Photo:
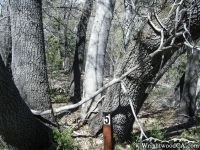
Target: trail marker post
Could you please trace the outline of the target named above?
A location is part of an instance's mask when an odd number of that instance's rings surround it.
[[[104,112],[103,115],[103,130],[104,146],[104,150],[112,150],[112,133],[111,118],[111,114],[106,112]]]

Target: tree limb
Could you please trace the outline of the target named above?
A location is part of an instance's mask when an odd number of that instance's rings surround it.
[[[67,110],[75,108],[80,106],[84,103],[88,101],[97,95],[102,92],[109,87],[121,81],[128,75],[133,71],[142,66],[147,62],[151,60],[154,57],[160,53],[173,48],[175,46],[171,46],[163,47],[162,46],[154,52],[149,55],[150,56],[146,58],[140,63],[123,74],[118,78],[114,78],[113,80],[106,84],[101,88],[95,92],[90,96],[81,100],[81,101],[75,104],[67,106],[65,106],[58,108],[57,109],[53,108],[53,112],[56,113]],[[42,112],[41,111],[31,110],[33,114],[38,115],[43,115],[50,114],[51,112],[51,110],[47,110]]]

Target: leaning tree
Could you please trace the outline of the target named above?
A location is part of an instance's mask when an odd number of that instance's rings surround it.
[[[99,112],[92,118],[88,118],[91,132],[93,134],[101,133],[102,125],[102,120],[103,112],[108,112],[112,114],[113,130],[116,133],[120,140],[124,140],[130,137],[134,120],[133,112],[138,113],[144,102],[155,85],[162,76],[182,53],[183,53],[186,47],[200,49],[200,48],[195,45],[193,41],[197,41],[200,35],[198,31],[200,29],[199,16],[199,7],[200,2],[186,1],[181,1],[167,1],[158,7],[158,5],[154,5],[154,2],[150,7],[148,1],[141,1],[137,3],[137,7],[135,7],[135,13],[133,25],[133,29],[134,40],[127,50],[125,55],[121,58],[121,62],[118,66],[114,79],[110,82],[101,87],[86,97],[76,104],[55,109],[54,112],[59,112],[68,109],[76,108],[100,93],[107,88],[110,87],[107,91],[106,96],[102,104],[94,107],[98,107]],[[34,112],[37,114],[47,114],[51,112],[51,109],[44,112]]]
[[[165,1],[160,5],[155,4],[149,5],[148,1],[144,0],[136,3],[134,20],[133,25],[133,29],[134,40],[127,50],[125,55],[121,58],[121,62],[118,66],[114,79],[110,82],[101,87],[86,97],[76,104],[69,106],[64,106],[53,111],[58,112],[68,109],[76,108],[100,93],[107,88],[110,87],[107,91],[106,96],[102,104],[97,106],[99,111],[94,117],[89,119],[90,130],[92,134],[96,134],[102,131],[102,120],[103,112],[108,112],[112,114],[113,130],[116,133],[120,140],[124,140],[130,137],[134,120],[133,112],[138,113],[144,102],[155,85],[162,76],[182,53],[184,52],[185,47],[194,48],[200,50],[195,44],[199,37],[200,24],[199,19],[200,2],[187,0],[188,1]],[[34,112],[37,114],[47,114],[51,112],[51,109],[44,112]],[[96,108],[95,104],[93,108]]]
[[[127,51],[116,71],[116,78],[126,75],[125,78],[109,88],[106,94],[106,98],[104,100],[102,106],[98,109],[100,110],[96,116],[89,121],[91,133],[96,134],[102,129],[102,116],[103,112],[108,112],[112,114],[113,132],[122,140],[129,138],[132,128],[135,119],[132,112],[131,105],[133,106],[134,110],[137,114],[142,106],[152,88],[165,72],[181,53],[181,49],[185,46],[192,48],[196,48],[192,41],[196,41],[200,35],[199,31],[200,29],[200,18],[199,14],[200,8],[200,1],[182,0],[179,1],[166,1],[159,7],[155,7],[159,5],[153,3],[151,7],[147,1],[142,1],[137,4],[135,11],[137,14],[137,22],[135,22],[133,27],[136,40],[132,42]],[[126,88],[128,95],[123,93],[122,87]]]
[[[15,84],[12,79],[12,77],[5,66],[1,57],[0,55],[0,103],[1,107],[0,112],[0,130],[1,142],[5,143],[6,148],[10,149],[31,150],[43,150],[49,148],[52,143],[51,134],[51,129],[46,126],[38,120],[37,120],[23,100]]]

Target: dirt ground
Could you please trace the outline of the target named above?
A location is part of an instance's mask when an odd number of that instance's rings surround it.
[[[152,130],[153,125],[161,132],[163,132],[164,136],[167,140],[174,138],[181,138],[181,135],[185,128],[187,130],[195,128],[195,124],[192,122],[187,123],[183,123],[177,122],[176,117],[176,109],[174,109],[172,101],[173,97],[173,85],[172,85],[161,80],[160,84],[158,83],[157,87],[153,90],[141,109],[139,114],[137,116],[140,123],[145,133]],[[74,139],[80,144],[82,150],[103,150],[103,136],[101,135],[97,137],[93,137],[89,132],[89,128],[87,124],[83,125],[80,123],[78,127],[76,126],[80,119],[80,108],[77,110],[63,112],[57,115],[59,122],[64,128],[74,128],[73,135]],[[140,135],[140,131],[136,121],[133,126],[133,131],[132,131],[134,135]],[[117,148],[122,150],[126,150],[130,149],[131,145],[127,144],[119,145],[118,143]],[[67,105],[69,105],[72,103],[57,103],[52,106],[56,108]],[[59,82],[58,89],[59,89],[65,85],[62,85],[63,81],[57,82],[54,83],[58,84]]]
[[[152,124],[156,124],[158,128],[161,132],[165,132],[164,136],[165,136],[166,139],[179,138],[184,129],[188,129],[193,128],[196,126],[192,123],[178,123],[176,120],[175,114],[176,110],[165,106],[162,104],[155,101],[156,105],[154,103],[150,103],[147,101],[142,108],[139,114],[138,115],[138,119],[144,131],[150,131],[152,128]],[[102,136],[98,137],[94,137],[90,135],[88,126],[87,124],[85,125],[81,125],[77,128],[74,129],[73,135],[76,141],[81,145],[81,149],[84,150],[103,150],[103,138]],[[60,120],[59,123],[63,125],[68,128],[73,128],[78,123],[80,114],[80,109],[77,110],[73,112],[65,112],[57,116],[61,119]],[[138,134],[139,136],[140,132],[139,128],[137,124],[137,123],[134,123],[133,128],[133,133]],[[130,144],[127,144],[123,145],[117,145],[118,149],[126,150],[130,148]],[[55,107],[59,107],[67,104],[54,104]]]

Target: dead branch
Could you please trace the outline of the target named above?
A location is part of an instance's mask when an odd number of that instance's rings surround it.
[[[53,112],[56,113],[63,111],[64,111],[76,108],[80,106],[84,103],[88,101],[97,95],[102,92],[109,87],[123,80],[125,77],[138,68],[142,66],[149,61],[154,57],[160,53],[165,51],[168,50],[172,49],[175,46],[170,46],[164,47],[160,46],[162,47],[159,47],[156,51],[152,53],[145,59],[140,63],[134,67],[130,69],[125,73],[120,76],[119,78],[115,78],[111,81],[103,86],[103,87],[98,90],[92,95],[87,98],[82,99],[81,101],[75,104],[67,106],[65,106],[58,108],[57,109],[53,108]],[[47,110],[42,112],[42,111],[31,110],[33,114],[38,115],[43,115],[50,114],[52,110]]]
[[[183,12],[180,13],[179,8],[180,10],[180,5],[181,5],[183,1],[181,0],[180,2],[175,4],[176,6],[177,4],[175,20],[175,25],[174,27],[175,33],[172,34],[169,38],[164,41],[164,32],[165,28],[162,24],[160,28],[156,27],[150,19],[150,16],[148,16],[148,20],[153,29],[160,33],[160,40],[161,38],[160,44],[157,50],[150,54],[149,53],[149,57],[145,58],[142,62],[138,64],[120,76],[118,77],[114,77],[114,79],[95,92],[90,96],[81,100],[81,101],[75,104],[58,108],[53,108],[53,112],[56,113],[67,110],[76,108],[80,106],[91,99],[97,95],[102,92],[109,87],[115,84],[116,83],[121,82],[125,77],[138,68],[142,66],[149,61],[154,57],[159,54],[164,52],[165,51],[170,50],[174,48],[182,47],[183,45],[184,44],[190,47],[194,48],[194,47],[200,50],[200,48],[192,45],[187,40],[183,43],[180,43],[175,45],[174,42],[177,37],[184,36],[184,35],[187,31],[188,34],[188,31],[185,27],[185,31],[182,31],[177,33],[176,30],[178,21],[178,17],[182,18]],[[41,111],[31,110],[33,114],[38,115],[43,115],[50,114],[51,112],[51,110]],[[171,45],[167,46],[165,46],[169,44],[167,43],[171,43]],[[159,21],[160,23],[158,24],[161,24],[161,22]],[[158,21],[158,18],[157,19]],[[179,20],[180,22],[180,19]]]

